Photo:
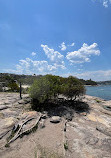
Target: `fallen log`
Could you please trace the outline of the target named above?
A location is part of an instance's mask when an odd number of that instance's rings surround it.
[[[37,126],[42,117],[42,114],[38,113],[34,114],[34,116],[31,116],[30,113],[29,111],[29,115],[24,119],[26,120],[20,120],[20,123],[19,121],[15,130],[17,132],[15,132],[13,138],[12,138],[6,143],[9,144],[14,141],[19,137],[28,132],[30,132],[34,129],[33,128]],[[16,130],[17,128],[18,127],[19,127],[17,131]]]

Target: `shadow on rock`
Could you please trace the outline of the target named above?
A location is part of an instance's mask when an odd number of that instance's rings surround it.
[[[89,113],[90,109],[89,105],[87,103],[83,102],[76,102],[76,104],[74,108],[76,112],[80,113],[84,112]]]
[[[45,104],[40,104],[35,100],[33,100],[32,105],[32,109],[38,111],[42,112],[46,111],[48,116],[50,117],[54,116],[58,116],[63,117],[68,120],[71,121],[74,116],[74,113],[82,113],[84,112],[89,113],[90,109],[88,104],[87,103],[78,101],[66,100],[62,99],[64,100],[51,100],[47,102],[43,103]]]

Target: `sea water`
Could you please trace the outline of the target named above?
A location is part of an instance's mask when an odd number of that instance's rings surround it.
[[[106,100],[111,100],[111,85],[101,85],[99,86],[85,86],[86,88],[86,93],[87,95],[99,97]]]

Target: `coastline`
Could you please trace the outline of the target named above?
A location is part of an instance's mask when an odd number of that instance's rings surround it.
[[[86,86],[86,94],[89,95],[101,98],[107,101],[110,100],[111,100],[111,86],[107,85],[109,86]]]
[[[9,136],[10,132],[0,139],[0,152],[1,158],[9,158],[13,157],[16,158],[21,157],[25,157],[29,158],[34,157],[35,152],[39,155],[43,150],[45,153],[47,158],[47,154],[58,153],[57,155],[62,155],[61,158],[66,158],[75,157],[83,158],[83,155],[85,155],[84,158],[94,157],[95,158],[99,156],[103,157],[107,154],[110,158],[111,140],[110,142],[111,131],[110,133],[111,125],[111,113],[110,109],[105,109],[104,107],[111,107],[111,101],[105,101],[104,99],[97,97],[88,95],[84,95],[82,102],[80,102],[80,107],[87,106],[88,109],[81,111],[74,111],[73,107],[67,106],[59,106],[56,110],[52,108],[52,114],[47,111],[43,111],[44,116],[39,122],[37,130],[35,132],[28,135],[24,135],[22,139],[18,138],[18,139],[11,143],[9,149],[4,146],[6,142],[6,138]],[[0,130],[1,128],[0,135],[4,130],[9,130],[9,128],[11,132],[13,125],[25,118],[21,116],[28,116],[26,117],[32,116],[36,114],[36,112],[31,110],[30,107],[29,99],[28,95],[24,95],[22,100],[19,99],[19,94],[15,93],[0,93],[1,97],[0,98],[0,107],[3,108],[0,112]],[[60,122],[55,124],[50,122],[50,119],[55,115],[60,117]],[[64,147],[64,144],[69,147],[67,151]],[[72,117],[71,121],[66,119],[71,116]],[[56,113],[59,109],[62,114],[61,116],[60,113]],[[41,112],[37,112],[37,117],[39,113]],[[96,147],[99,150],[95,150]],[[58,158],[61,156],[55,156]],[[27,123],[24,127],[26,128]],[[106,147],[107,144],[107,149]],[[87,155],[86,153],[87,150]]]

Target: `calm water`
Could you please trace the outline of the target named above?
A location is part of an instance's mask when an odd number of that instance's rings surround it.
[[[106,100],[111,100],[111,85],[106,85],[108,86],[104,85],[105,86],[101,85],[103,86],[86,86],[86,94],[92,96],[94,96],[102,98]]]

